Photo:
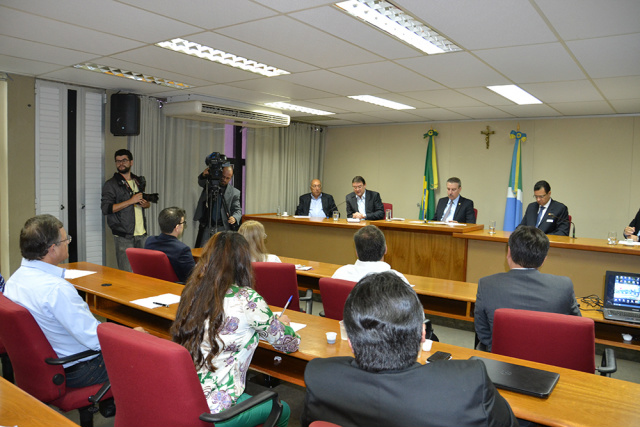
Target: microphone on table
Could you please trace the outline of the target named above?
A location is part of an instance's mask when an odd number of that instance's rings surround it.
[[[571,221],[567,218],[561,218],[552,213],[548,213],[548,217],[549,216],[558,220],[560,221],[558,222],[566,222],[570,223],[570,228],[572,224],[573,225],[573,229],[572,238],[575,239],[575,223]]]

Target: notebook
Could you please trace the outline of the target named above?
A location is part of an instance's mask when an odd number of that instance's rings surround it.
[[[469,360],[481,360],[485,365],[489,377],[496,387],[524,394],[542,398],[547,398],[553,390],[559,379],[560,375],[556,373],[523,366],[500,361],[472,356]]]
[[[605,319],[611,320],[640,323],[640,274],[611,271],[607,271],[605,278],[604,301],[603,314]]]

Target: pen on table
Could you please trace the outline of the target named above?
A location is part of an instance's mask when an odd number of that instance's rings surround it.
[[[293,295],[291,295],[288,300],[283,309],[281,313],[278,317],[279,318],[283,315],[288,306],[291,301]]]
[[[153,304],[165,307],[167,307],[167,308],[171,306],[168,304],[166,304],[158,302],[153,302]]]

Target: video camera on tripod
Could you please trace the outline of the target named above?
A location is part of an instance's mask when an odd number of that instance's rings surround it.
[[[207,167],[208,173],[206,177],[210,182],[210,187],[215,186],[219,186],[221,178],[223,177],[223,168],[230,166],[226,156],[218,152],[214,152],[209,155],[205,158],[205,163]]]

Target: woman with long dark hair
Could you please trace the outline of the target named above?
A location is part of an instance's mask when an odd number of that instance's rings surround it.
[[[203,254],[186,283],[171,331],[172,339],[187,349],[192,357],[211,412],[217,413],[251,397],[244,392],[247,371],[260,338],[266,340],[277,349],[288,353],[297,351],[301,339],[290,326],[288,317],[284,315],[277,318],[260,295],[253,288],[254,281],[248,242],[238,233],[224,231],[213,236],[204,247]],[[225,427],[263,424],[271,409],[271,402],[266,402],[226,422],[217,424]],[[283,402],[284,409],[277,426],[286,426],[290,415],[290,408]]]

